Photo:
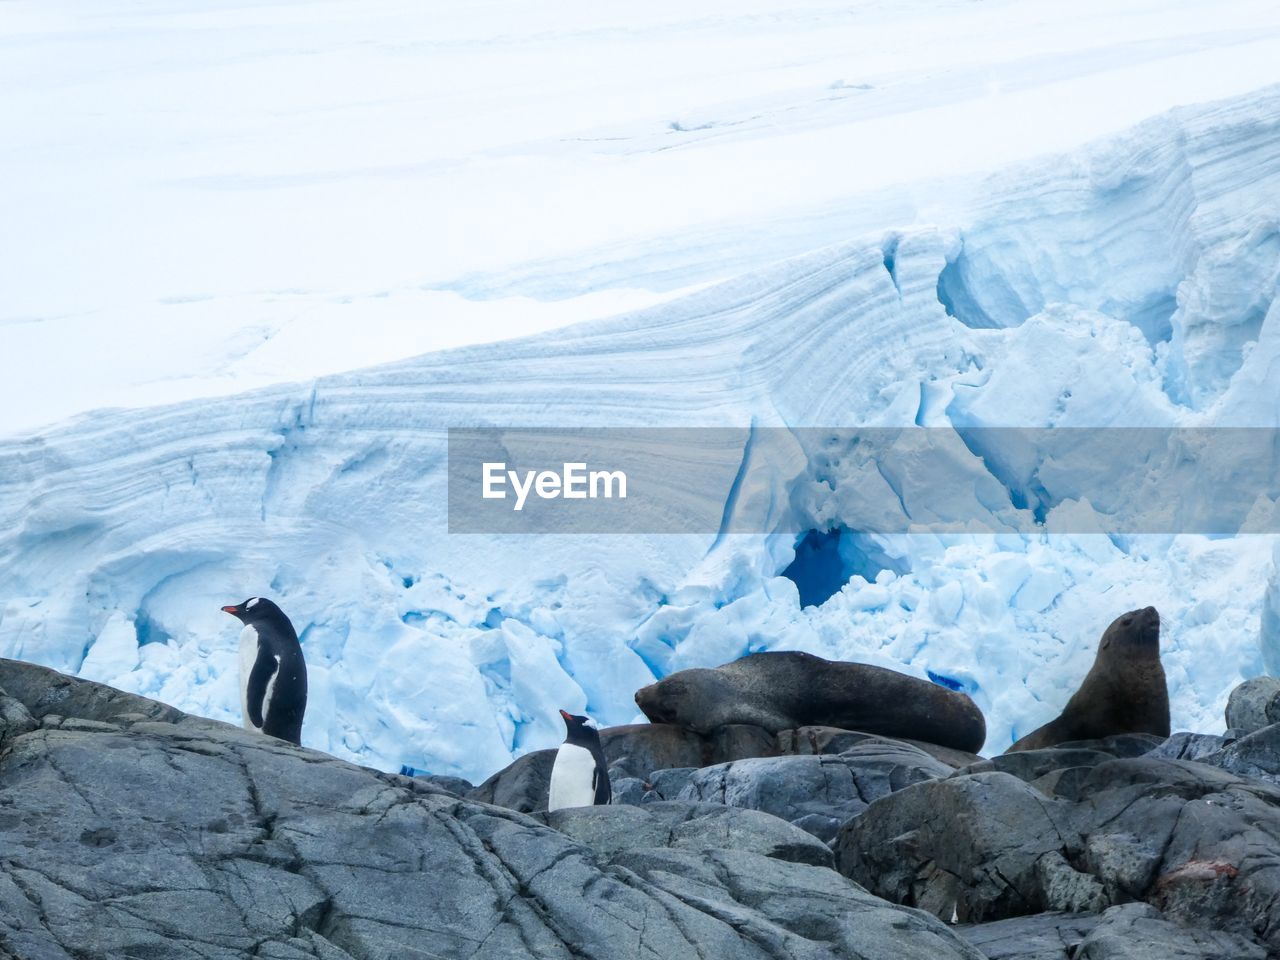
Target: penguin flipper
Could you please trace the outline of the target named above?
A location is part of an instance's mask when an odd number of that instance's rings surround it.
[[[277,658],[260,647],[247,683],[246,697],[249,720],[256,729],[261,730],[264,725],[263,709],[269,683],[278,668]]]
[[[609,805],[611,801],[611,784],[607,773],[598,765],[593,769],[592,784],[595,805]]]

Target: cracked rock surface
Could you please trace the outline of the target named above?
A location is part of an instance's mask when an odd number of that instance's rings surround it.
[[[772,814],[793,824],[825,842],[831,842],[840,826],[876,799],[909,784],[950,775],[956,768],[979,762],[978,756],[940,746],[825,727],[805,727],[773,734],[753,725],[729,725],[704,736],[665,723],[613,727],[601,731],[602,745],[610,764],[615,804],[646,804],[663,801],[709,802]],[[526,754],[470,792],[467,797],[525,812],[546,811],[547,787],[556,750],[545,750]]]
[[[1085,744],[1019,760],[1017,770],[981,769],[907,787],[876,803],[843,827],[834,846],[839,870],[882,897],[967,923],[1009,922],[1048,911],[1102,914],[1102,924],[1076,942],[1071,958],[1150,957],[1242,958],[1280,955],[1280,788],[1204,763],[1153,755],[1102,759]],[[1025,953],[1000,952],[999,957],[1053,956],[1033,947],[1028,936]],[[1050,778],[1045,760],[1054,753],[1069,766]],[[1181,952],[1160,944],[1179,938]],[[992,956],[992,944],[975,939]]]
[[[561,812],[538,819],[453,794],[422,781],[373,771],[27,664],[0,660],[0,957],[27,960],[84,960],[99,957],[302,960],[389,958],[744,958],[980,960],[982,954],[932,916],[879,900],[826,866],[820,842],[764,814],[687,804]]]
[[[677,795],[678,799],[709,801],[769,813],[794,824],[826,842],[832,840],[843,823],[864,811],[870,803],[912,783],[948,776],[954,769],[911,744],[869,737],[836,754],[745,759],[692,771]]]

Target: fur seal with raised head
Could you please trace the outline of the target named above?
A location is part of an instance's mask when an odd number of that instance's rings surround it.
[[[774,733],[805,726],[828,726],[893,737],[912,739],[977,753],[986,738],[985,718],[969,696],[930,682],[871,665],[827,660],[803,652],[757,652],[714,669],[684,669],[638,691],[634,699],[652,722],[675,724],[705,735],[727,724],[753,724]]]
[[[1148,733],[1163,737],[1170,736],[1170,714],[1166,679],[1160,659],[1160,616],[1153,606],[1127,612],[1112,622],[1102,636],[1092,668],[1058,717],[1016,741],[1006,752],[1036,749],[1074,741],[1093,740],[1124,733]]]

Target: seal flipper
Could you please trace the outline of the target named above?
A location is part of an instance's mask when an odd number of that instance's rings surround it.
[[[260,731],[264,726],[263,710],[267,697],[269,682],[278,669],[278,659],[260,646],[257,657],[247,683],[247,703],[250,723]]]

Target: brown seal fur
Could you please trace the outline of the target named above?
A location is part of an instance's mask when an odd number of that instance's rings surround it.
[[[1092,668],[1058,717],[1016,741],[1007,752],[1036,749],[1073,741],[1092,740],[1125,733],[1147,733],[1168,738],[1170,731],[1170,715],[1166,679],[1160,659],[1160,617],[1154,606],[1125,613],[1113,621],[1102,636]]]
[[[705,735],[728,724],[755,724],[773,733],[805,726],[828,726],[887,736],[919,740],[969,752],[978,752],[986,737],[985,719],[975,703],[965,694],[881,667],[841,661],[830,661],[801,652],[764,652],[753,654],[717,668],[682,670],[635,693],[636,702],[652,722],[672,723]]]

